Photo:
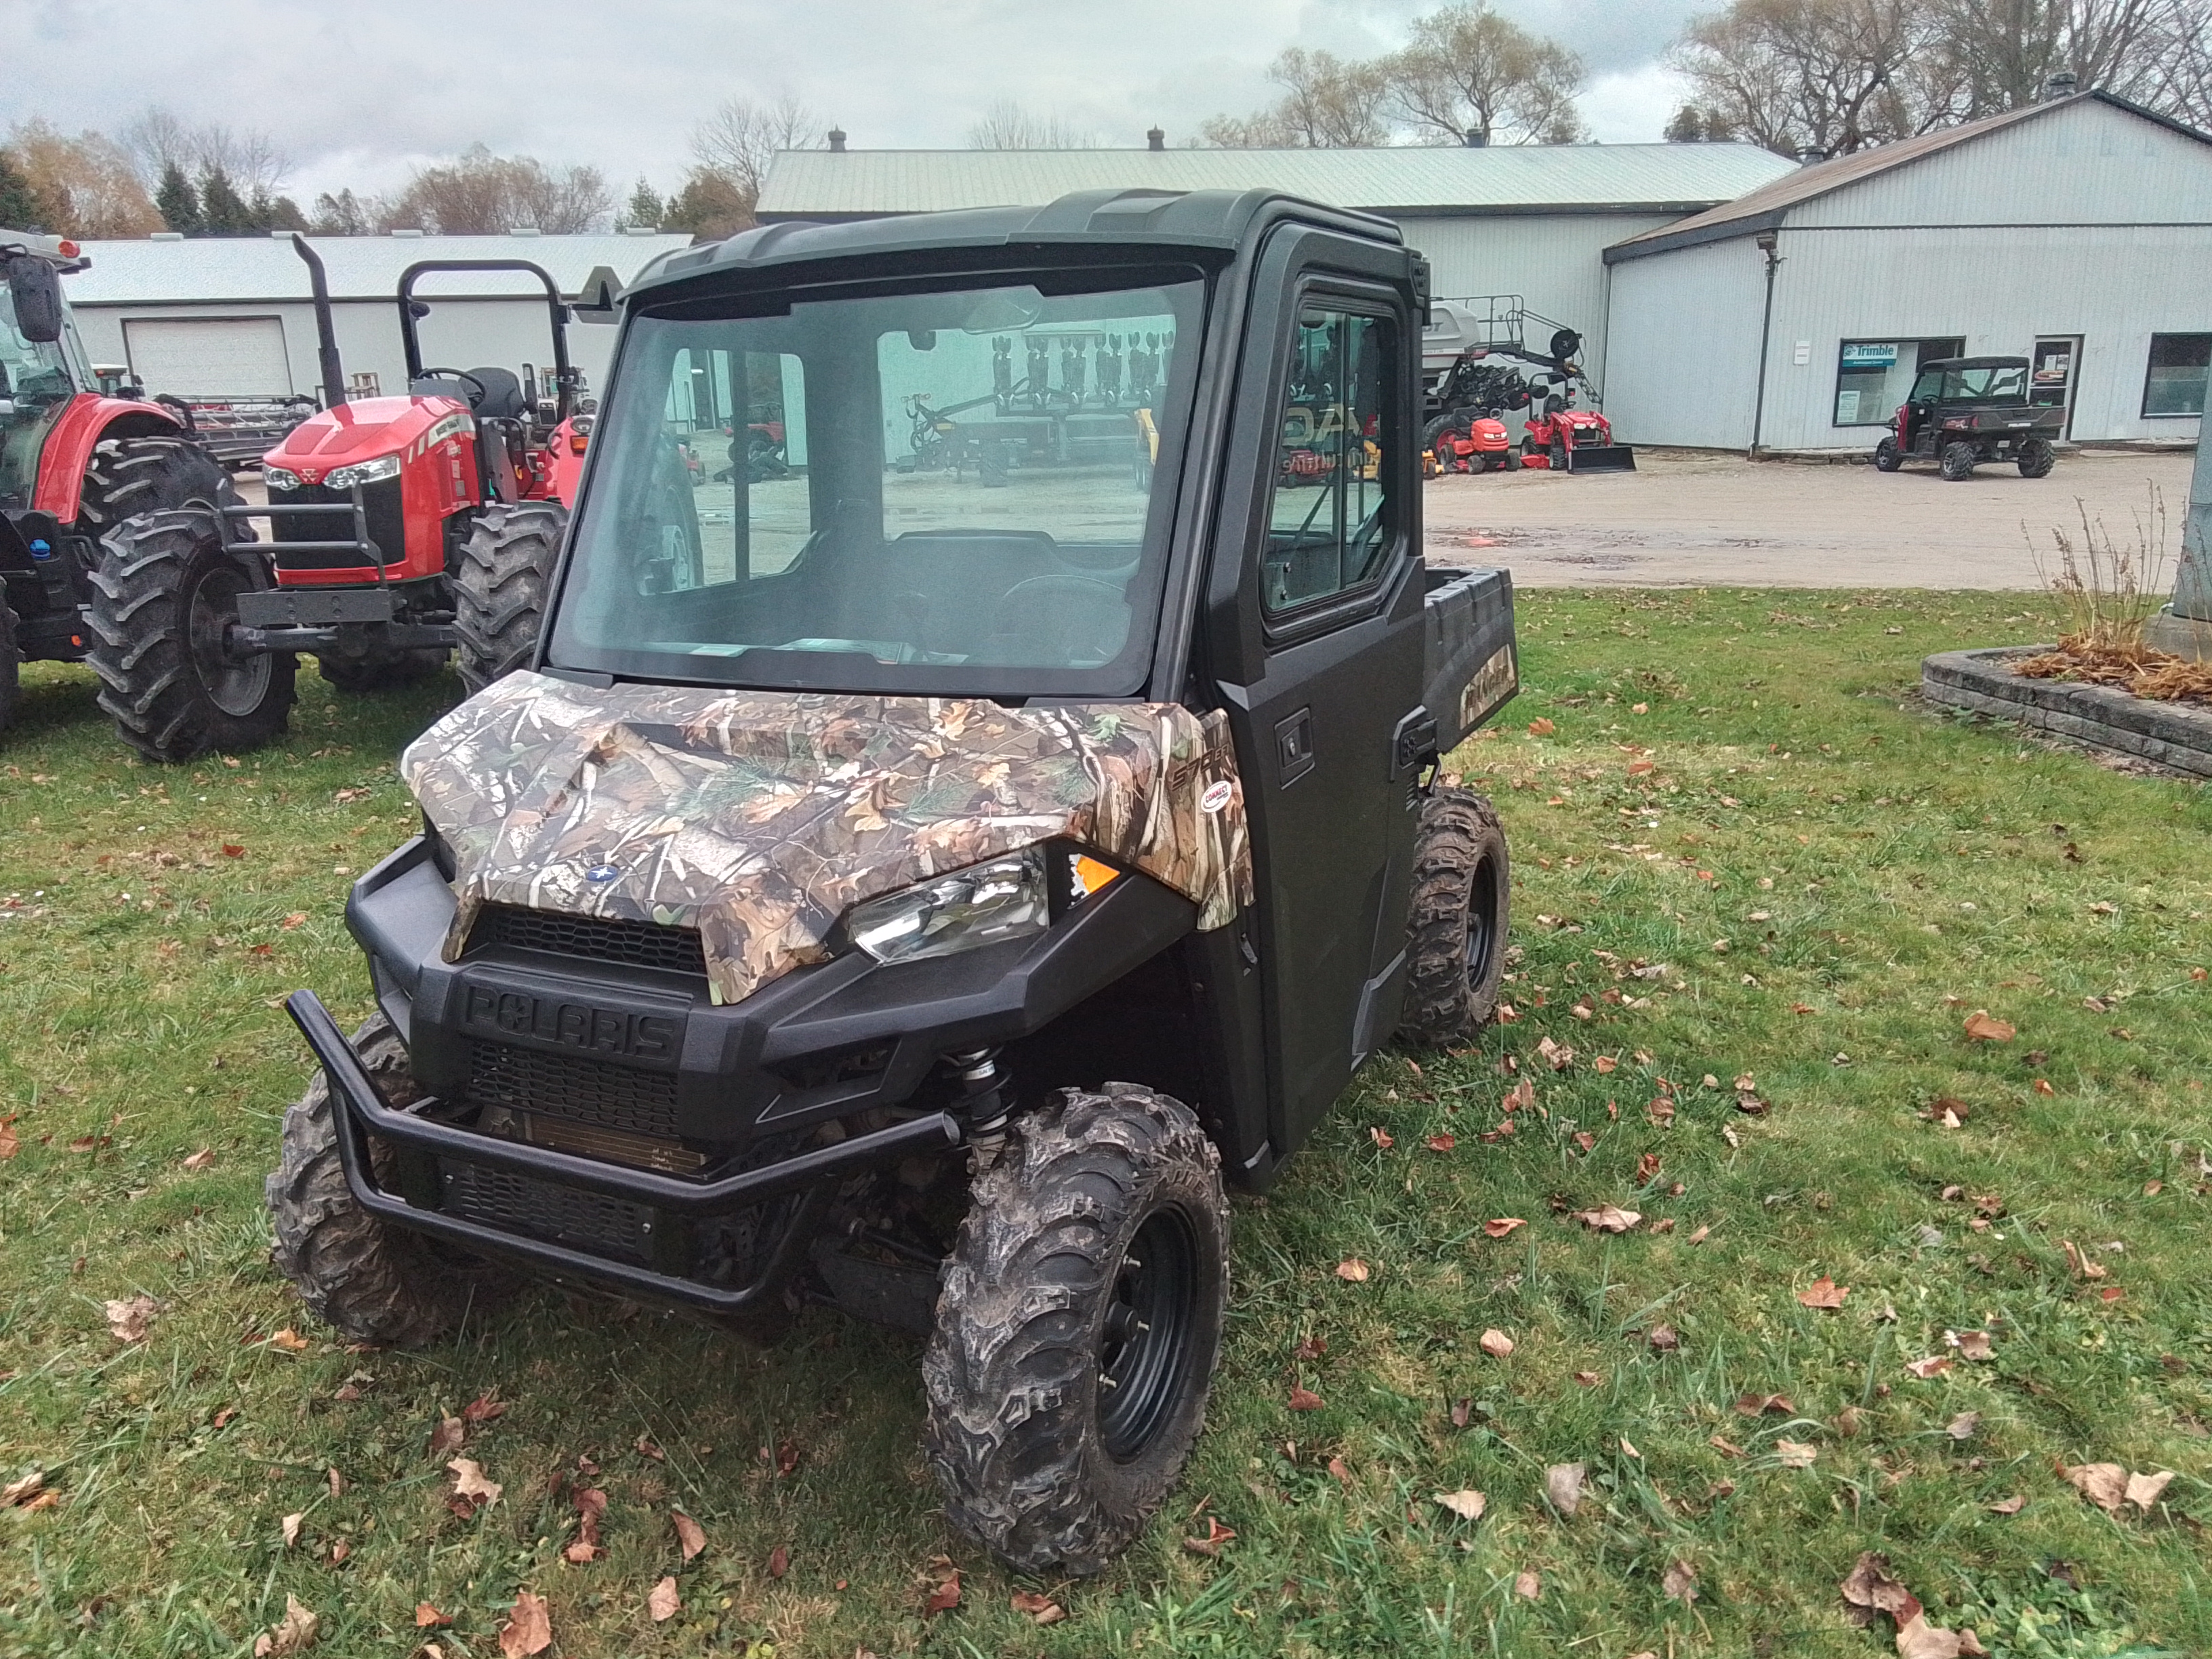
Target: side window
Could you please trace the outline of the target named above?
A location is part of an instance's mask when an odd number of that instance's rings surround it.
[[[804,396],[800,359],[786,354],[684,348],[674,354],[663,408],[660,441],[641,482],[646,499],[632,503],[627,516],[637,531],[634,569],[637,592],[646,595],[723,586],[780,572],[795,556],[811,532],[809,495],[805,479]]]
[[[1267,614],[1279,614],[1356,588],[1378,576],[1391,537],[1384,446],[1394,440],[1383,416],[1388,389],[1396,384],[1397,330],[1385,319],[1310,305],[1301,316],[1284,400],[1262,574],[1262,599]]]

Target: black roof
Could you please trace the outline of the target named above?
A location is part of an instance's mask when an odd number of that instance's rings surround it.
[[[906,215],[829,224],[791,222],[754,227],[721,241],[667,255],[647,269],[624,293],[624,300],[714,273],[736,274],[805,264],[970,249],[1101,246],[1236,251],[1271,222],[1291,217],[1395,245],[1403,243],[1398,226],[1388,220],[1262,190],[1212,191],[1101,190],[1071,193],[1042,207],[1010,207]]]
[[[2032,366],[2028,358],[2018,356],[1972,356],[1930,361],[1920,365],[1921,370],[1937,369],[1958,369],[1978,368],[2016,368],[2025,369]]]

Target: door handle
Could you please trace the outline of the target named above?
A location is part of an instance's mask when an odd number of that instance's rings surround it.
[[[1278,723],[1274,728],[1279,769],[1279,787],[1286,787],[1315,768],[1316,761],[1310,707],[1299,710]]]

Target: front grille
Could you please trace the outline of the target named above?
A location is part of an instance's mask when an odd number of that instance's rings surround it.
[[[443,1210],[471,1220],[605,1255],[642,1263],[648,1258],[653,1210],[613,1197],[465,1163],[443,1161]]]
[[[473,1044],[466,1099],[474,1107],[550,1115],[631,1134],[672,1140],[677,1139],[676,1079],[673,1074],[628,1068],[588,1059],[481,1042]]]
[[[706,969],[697,930],[631,921],[572,915],[504,905],[487,905],[471,933],[470,949],[496,945],[533,950],[572,957],[675,971],[704,978]]]
[[[290,490],[271,492],[273,553],[277,568],[284,570],[317,570],[365,568],[371,562],[366,555],[353,552],[287,551],[284,543],[347,540],[356,533],[351,516],[322,513],[287,515],[282,509],[284,505],[350,505],[351,492],[319,485],[302,485]],[[368,533],[386,566],[399,565],[406,556],[400,479],[394,477],[363,486],[362,495]]]

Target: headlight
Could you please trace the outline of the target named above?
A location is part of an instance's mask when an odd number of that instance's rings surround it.
[[[1042,931],[1048,925],[1049,911],[1043,848],[1035,848],[981,863],[857,905],[848,914],[846,929],[854,944],[878,962],[890,963],[941,957]]]
[[[325,483],[329,487],[342,490],[397,477],[400,470],[400,458],[395,454],[337,469],[326,475]]]
[[[263,470],[265,486],[270,489],[289,490],[299,488],[301,481],[295,473],[283,468],[264,465]]]

